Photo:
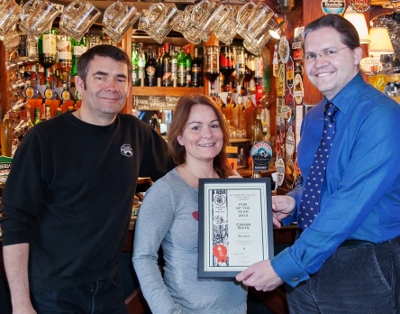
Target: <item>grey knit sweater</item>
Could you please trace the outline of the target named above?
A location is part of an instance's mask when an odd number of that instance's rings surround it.
[[[187,184],[179,175],[175,168],[155,183],[146,194],[144,201],[140,209],[136,227],[133,251],[133,264],[141,285],[142,292],[154,314],[190,313],[241,314],[246,313],[246,304],[247,290],[232,279],[198,279],[198,223],[197,219],[198,203],[198,191]],[[160,245],[162,245],[164,260],[164,278],[162,277],[158,264],[158,253]]]

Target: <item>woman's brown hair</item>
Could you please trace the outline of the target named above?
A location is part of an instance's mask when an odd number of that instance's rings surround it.
[[[168,133],[168,144],[173,161],[178,165],[183,164],[186,160],[186,151],[184,146],[180,145],[177,138],[182,134],[189,117],[191,110],[194,105],[203,105],[211,107],[215,113],[220,124],[223,135],[223,145],[221,151],[214,159],[214,169],[222,179],[234,174],[227,160],[226,148],[229,144],[229,130],[221,111],[211,98],[200,94],[189,94],[181,97],[178,101],[173,114],[173,118]]]

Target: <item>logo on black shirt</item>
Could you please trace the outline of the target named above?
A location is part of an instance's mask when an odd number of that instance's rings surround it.
[[[133,150],[131,146],[129,145],[131,144],[123,144],[121,147],[121,154],[127,157],[132,157],[133,155]]]

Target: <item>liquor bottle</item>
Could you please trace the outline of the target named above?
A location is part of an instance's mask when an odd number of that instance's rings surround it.
[[[68,75],[69,75],[72,68],[72,40],[66,33],[62,33],[58,35],[57,36],[57,43],[58,57],[57,68],[61,73],[62,79],[65,80]]]
[[[62,108],[58,107],[57,109],[56,107],[56,116],[58,116],[62,115]]]
[[[254,58],[255,69],[254,76],[255,86],[256,92],[255,90],[256,101],[256,105],[258,106],[262,105],[259,103],[263,96],[263,89],[262,82],[264,70],[264,61],[263,57],[260,55]]]
[[[143,49],[143,45],[144,44],[140,43],[138,45],[138,76],[139,84],[140,86],[144,86],[145,72],[146,56]]]
[[[250,98],[250,96],[248,96],[245,104],[245,108],[246,124],[246,131],[247,137],[251,137],[253,133],[254,122],[255,118],[255,108]]]
[[[1,155],[4,156],[11,157],[12,153],[12,137],[10,121],[9,117],[9,113],[7,112],[4,116],[4,117],[1,123],[1,151]]]
[[[192,59],[190,53],[190,45],[186,45],[185,48],[185,63],[186,75],[185,86],[190,87],[192,86],[192,77],[191,73],[192,63]]]
[[[57,50],[56,42],[57,42],[55,29],[51,28],[43,33],[39,38],[38,43],[39,64],[44,68],[45,76],[47,78],[47,72],[49,68],[53,66],[56,62]]]
[[[31,107],[28,103],[25,108],[26,108],[26,124],[28,128],[29,129],[33,127],[34,125],[33,121],[32,123],[31,114]]]
[[[245,89],[245,94],[248,94],[249,92],[249,88],[250,82],[254,75],[255,68],[254,63],[254,58],[252,55],[248,56],[247,53],[244,54],[245,58],[245,68],[244,83],[245,83],[243,87],[241,87]]]
[[[173,86],[176,86],[178,81],[178,54],[176,51],[176,47],[171,45],[170,47],[171,55],[171,78]]]
[[[164,47],[165,50],[164,55],[162,59],[163,71],[162,82],[162,86],[167,86],[165,87],[172,86],[171,73],[171,58],[169,48],[169,43],[167,42]]]
[[[186,70],[185,57],[183,49],[181,48],[179,52],[178,58],[178,62],[177,85],[181,87],[186,85],[186,74],[187,76]]]
[[[231,46],[223,46],[221,47],[220,48],[220,72],[223,74],[224,78],[223,82],[224,84],[224,91],[229,92],[231,91],[230,82],[230,78],[232,74],[235,70],[234,57],[234,52]]]
[[[83,36],[80,41],[78,41],[72,40],[72,63],[71,76],[75,76],[78,74],[77,71],[77,65],[80,57],[83,53],[87,51],[88,47],[88,41],[87,36]]]
[[[163,68],[163,64],[162,61],[164,54],[164,48],[162,47],[160,47],[158,57],[156,61],[157,65],[156,78],[157,82],[157,86],[159,86],[159,88],[162,84]]]
[[[239,106],[239,129],[241,130],[243,139],[244,138],[248,138],[249,135],[247,133],[247,128],[246,113],[246,109],[245,105],[241,102],[237,105]],[[242,99],[241,97],[240,99]]]
[[[19,60],[24,61],[28,59],[28,46],[27,35],[18,29],[19,40],[18,49]]]
[[[236,66],[235,64],[236,69],[237,89],[240,89],[240,93],[242,93],[241,88],[243,85],[243,83],[245,75],[245,62],[244,51],[243,47],[236,47]]]
[[[53,74],[53,78],[51,84],[52,82],[52,99],[55,100],[60,100],[59,94],[57,93],[58,83],[58,78],[61,77],[56,75],[56,71],[54,71]],[[69,75],[70,74],[66,75],[69,76]]]
[[[263,130],[263,128],[260,116],[258,113],[254,122],[253,131],[252,142],[254,143],[262,141],[264,137]]]
[[[34,110],[34,125],[36,125],[40,123],[41,121],[41,111],[39,107],[36,107]]]
[[[156,86],[157,84],[156,79],[156,75],[157,65],[155,57],[155,53],[156,52],[152,51],[150,52],[150,56],[146,63],[145,68],[145,86]]]
[[[27,59],[29,63],[37,63],[39,59],[38,58],[38,41],[28,38],[27,39],[27,45],[28,57]]]
[[[51,109],[50,105],[47,105],[46,103],[45,108],[45,118],[46,120],[50,120],[52,118],[51,113]]]
[[[132,52],[131,56],[132,68],[132,86],[138,86],[140,85],[139,74],[139,57],[137,49],[136,44],[134,41],[132,44]]]
[[[33,86],[34,94],[33,98],[36,99],[42,98],[41,97],[39,90],[39,86],[40,82],[39,79],[38,66],[34,75]]]
[[[195,47],[194,50],[194,58],[192,61],[192,86],[194,87],[198,87],[202,86],[202,64],[200,59],[198,56],[198,47]]]

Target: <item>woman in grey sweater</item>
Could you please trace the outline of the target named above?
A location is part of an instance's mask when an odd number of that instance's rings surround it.
[[[176,107],[168,136],[170,149],[175,162],[178,166],[156,182],[149,190],[140,209],[135,232],[133,262],[144,295],[153,313],[158,314],[186,313],[223,314],[227,313],[238,314],[246,313],[247,289],[231,279],[198,279],[198,186],[199,178],[225,178],[236,175],[227,162],[225,149],[229,141],[228,129],[221,112],[211,99],[202,95],[188,95],[180,98]],[[158,264],[160,244],[162,246],[164,262],[163,277]]]

